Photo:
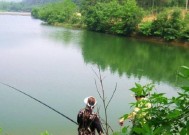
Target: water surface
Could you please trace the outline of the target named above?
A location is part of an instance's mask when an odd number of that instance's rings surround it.
[[[102,111],[102,103],[97,92],[94,79],[98,80],[93,70],[97,72],[99,66],[101,70],[104,78],[103,82],[107,98],[109,100],[117,82],[118,87],[113,99],[109,107],[109,121],[115,131],[121,130],[118,124],[118,118],[122,115],[131,111],[129,103],[134,101],[129,89],[133,87],[135,82],[143,84],[154,82],[156,85],[155,91],[166,93],[170,97],[176,94],[177,88],[175,87],[176,71],[180,65],[185,65],[189,66],[189,49],[180,47],[172,46],[168,44],[158,44],[137,40],[97,33],[80,30],[75,30],[58,27],[43,25],[40,20],[33,19],[29,16],[22,16],[0,15],[0,81],[11,85],[27,93],[51,106],[76,121],[76,117],[79,110],[84,106],[83,99],[88,96],[92,95],[98,98],[98,107],[101,107],[100,115],[104,117]],[[0,127],[3,128],[3,134],[14,135],[38,135],[47,129],[52,135],[73,135],[77,134],[77,126],[73,123],[38,103],[19,93],[14,91],[8,87],[0,85],[0,111]]]

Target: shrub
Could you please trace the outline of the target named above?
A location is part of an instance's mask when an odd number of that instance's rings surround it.
[[[150,36],[151,34],[151,32],[152,22],[143,22],[139,24],[139,33],[146,36]]]
[[[183,29],[180,34],[180,36],[179,34],[180,39],[187,41],[189,41],[189,14],[186,14],[184,18],[184,25]]]
[[[149,99],[150,103],[153,104],[151,108],[144,111],[138,111],[136,115],[136,116],[141,115],[145,113],[146,115],[141,118],[146,120],[146,121],[142,123],[140,118],[137,117],[137,120],[135,117],[135,123],[141,123],[138,125],[133,127],[131,130],[138,134],[143,135],[149,134],[150,135],[169,135],[177,134],[186,135],[189,131],[189,86],[183,86],[185,87],[181,87],[181,91],[179,93],[178,91],[178,96],[176,97],[169,98],[165,97],[164,93],[155,93],[150,94]],[[179,69],[178,76],[180,77],[189,80],[189,67],[183,66]],[[124,127],[121,133],[115,133],[118,134],[127,134],[128,132],[128,127]],[[140,89],[137,91],[141,91],[144,87],[140,87],[136,86],[134,92],[136,93],[137,89]],[[129,114],[124,114],[126,115],[122,116],[123,118],[127,119],[128,115]],[[135,106],[138,103],[134,103]]]
[[[38,18],[50,24],[61,23],[66,23],[70,22],[71,19],[73,19],[73,17],[77,10],[77,6],[70,0],[64,0],[66,1],[56,3],[48,4],[41,7],[37,9],[38,8],[34,8],[32,11],[32,16],[36,18]]]
[[[189,27],[185,28],[184,29],[181,33],[179,37],[180,37],[180,39],[187,41],[189,41]]]
[[[85,15],[84,20],[86,24],[88,29],[97,31],[110,33],[114,34],[129,35],[133,32],[135,31],[136,27],[142,18],[142,13],[140,8],[136,5],[136,1],[134,0],[131,0],[121,3],[119,1],[103,2],[99,2],[87,9],[87,11],[85,11]]]
[[[173,40],[178,38],[181,30],[183,27],[184,26],[183,21],[181,15],[181,11],[176,9],[170,12],[164,11],[164,12],[159,14],[157,18],[152,24],[152,35],[158,36],[164,38],[164,39],[170,41],[168,40]]]
[[[31,12],[31,15],[35,18],[39,18],[39,12],[38,14],[39,10],[38,8],[33,8]]]

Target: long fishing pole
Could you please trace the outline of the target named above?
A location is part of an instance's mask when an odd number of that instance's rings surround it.
[[[45,106],[59,114],[69,120],[77,125],[79,124],[67,116],[53,108],[39,100],[24,92],[10,85],[6,84],[2,82],[0,82],[1,84],[9,87],[16,91],[21,93],[27,96],[36,101]]]

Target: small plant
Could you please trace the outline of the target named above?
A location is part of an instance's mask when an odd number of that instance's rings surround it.
[[[164,93],[154,93],[149,95],[149,100],[152,105],[152,107],[148,109],[145,109],[145,111],[138,111],[134,119],[134,123],[140,123],[137,125],[133,125],[131,132],[135,132],[136,134],[143,135],[149,134],[150,135],[174,135],[178,134],[183,135],[189,134],[189,86],[182,86],[180,92],[178,92],[178,96],[176,97],[169,98],[165,97]],[[136,87],[131,89],[136,95],[144,95],[152,91],[153,88],[151,84],[150,85],[140,86],[142,85],[135,83]],[[177,75],[187,81],[189,80],[189,67],[185,66],[181,66]],[[126,135],[128,134],[124,132],[129,128],[125,127],[124,127],[120,133],[116,133],[115,135]],[[128,117],[128,113],[121,117],[125,119],[129,118]],[[145,113],[145,116],[141,118],[137,116],[140,116]],[[147,120],[144,122],[140,122],[144,119]],[[137,103],[133,104],[137,106]]]
[[[152,90],[154,86],[152,83],[148,84],[144,86],[141,85],[137,83],[135,83],[135,87],[130,89],[130,90],[136,94],[134,95],[140,97],[141,96],[145,96],[149,95]]]
[[[43,132],[39,135],[49,135],[51,134],[47,131]]]
[[[129,126],[126,126],[122,128],[121,131],[117,132],[114,132],[113,135],[129,135]]]

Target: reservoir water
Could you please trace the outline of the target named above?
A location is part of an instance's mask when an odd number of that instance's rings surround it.
[[[119,131],[118,119],[122,115],[131,111],[130,104],[134,99],[129,89],[134,87],[135,83],[139,83],[143,85],[153,82],[155,85],[155,92],[163,92],[170,97],[176,95],[177,91],[176,82],[176,72],[179,66],[184,65],[189,66],[189,48],[168,45],[170,43],[153,43],[134,39],[103,34],[82,30],[69,29],[60,27],[56,27],[45,25],[39,20],[34,19],[30,16],[0,15],[0,81],[15,87],[27,93],[49,105],[76,121],[78,111],[85,106],[83,99],[91,95],[96,97],[98,101],[97,107],[100,107],[100,117],[104,117],[102,104],[95,85],[95,79],[100,89],[99,81],[95,74],[98,73],[98,67],[101,71],[101,75],[104,77],[103,82],[107,101],[111,96],[117,82],[117,89],[108,109],[109,123],[115,131]],[[0,85],[0,126],[3,130],[2,134],[13,135],[39,135],[46,130],[53,135],[76,135],[78,126],[63,117],[35,101],[17,92],[6,86]]]

